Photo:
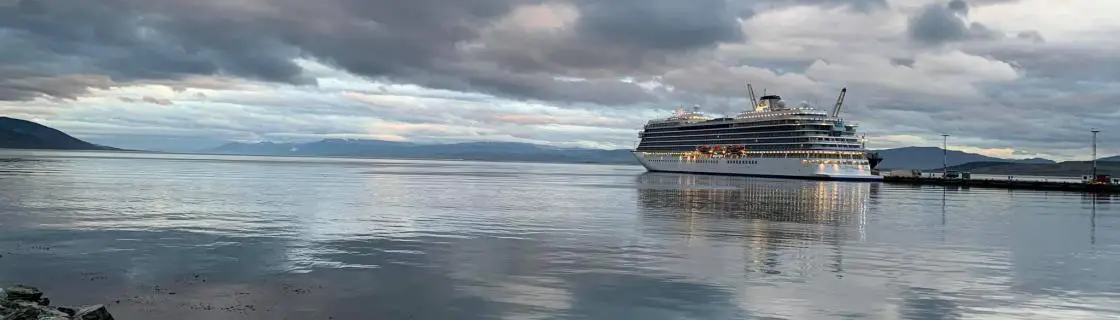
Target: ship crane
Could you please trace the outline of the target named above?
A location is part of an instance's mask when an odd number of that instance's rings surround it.
[[[837,117],[842,107],[846,93],[846,88],[843,88],[840,94],[830,115],[830,116],[834,118]]]
[[[752,108],[757,108],[758,106],[758,102],[755,94],[753,88],[752,84],[748,83],[747,86],[748,91],[750,100],[752,104]]]

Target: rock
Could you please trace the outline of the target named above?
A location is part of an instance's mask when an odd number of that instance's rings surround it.
[[[40,311],[36,309],[20,309],[13,312],[2,318],[2,320],[38,320]]]
[[[74,308],[62,307],[57,307],[56,309],[61,312],[62,312],[68,315],[66,316],[73,317],[77,312],[77,310],[73,309]]]
[[[6,299],[16,301],[40,301],[43,295],[41,291],[36,288],[23,285],[17,285],[15,286],[9,287],[4,290],[6,294]]]
[[[114,320],[112,316],[103,305],[94,305],[76,309],[65,307],[50,307],[50,300],[44,297],[41,291],[31,286],[18,285],[4,289],[0,289],[0,320],[72,320],[76,319],[85,320]]]
[[[115,320],[112,316],[107,310],[104,305],[93,305],[81,309],[74,315],[73,319],[78,320]]]
[[[7,316],[13,319],[22,319],[29,316],[34,320],[70,320],[70,316],[58,310],[42,306],[35,302],[19,301],[6,301],[4,306],[10,314]],[[9,318],[1,318],[4,320],[9,320]]]

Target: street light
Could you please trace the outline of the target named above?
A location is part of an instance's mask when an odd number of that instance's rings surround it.
[[[1094,128],[1091,131],[1093,135],[1092,142],[1092,175],[1091,179],[1096,179],[1097,175],[1097,133],[1101,131]]]
[[[947,140],[948,134],[942,134],[943,140],[943,174],[942,178],[944,179],[947,178]]]

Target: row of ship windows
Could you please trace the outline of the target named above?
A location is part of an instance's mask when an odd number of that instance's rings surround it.
[[[802,160],[802,164],[813,165],[819,165],[824,164],[829,165],[833,164],[844,165],[867,165],[870,163],[867,161],[861,161],[839,160]]]
[[[784,118],[768,120],[748,121],[737,121],[725,119],[725,120],[714,119],[704,122],[696,122],[682,125],[678,122],[674,122],[654,123],[649,125],[659,127],[666,126],[670,127],[675,126],[692,127],[696,127],[720,125],[762,125],[778,123],[793,123],[807,121],[815,121],[819,122],[828,121],[829,119],[823,117],[805,116],[788,116]]]
[[[666,132],[685,131],[702,130],[721,129],[734,128],[740,130],[755,129],[761,127],[780,125],[813,125],[833,127],[833,123],[827,121],[813,120],[777,120],[770,121],[743,123],[728,123],[704,125],[694,125],[663,127],[646,127],[645,131],[652,132]],[[846,126],[846,128],[851,128],[851,126]]]
[[[803,131],[771,131],[756,133],[728,132],[720,133],[720,132],[696,134],[679,135],[657,134],[640,134],[639,137],[646,139],[678,139],[701,138],[761,138],[784,137],[828,136],[829,137],[852,137],[854,140],[855,132],[836,132],[824,130],[805,130]]]
[[[664,142],[690,142],[695,143],[698,141],[718,141],[715,143],[728,144],[737,144],[761,141],[765,143],[786,142],[819,141],[833,141],[840,142],[859,143],[859,140],[851,138],[839,138],[817,137],[802,138],[800,137],[793,138],[789,137],[775,138],[764,138],[746,139],[740,138],[738,139],[726,137],[709,137],[707,138],[682,140],[678,139],[648,138],[642,139],[642,143],[653,142],[659,143]]]
[[[639,138],[643,139],[666,140],[676,139],[683,140],[708,139],[716,138],[717,139],[730,139],[734,138],[745,139],[762,139],[785,138],[818,137],[830,137],[840,139],[857,139],[854,133],[819,131],[802,131],[800,132],[785,132],[781,133],[771,132],[757,134],[747,133],[714,133],[683,135],[656,135],[640,134]]]
[[[784,148],[796,148],[819,147],[829,148],[844,145],[860,146],[860,144],[854,143],[831,142],[815,141],[782,141],[753,143],[746,140],[710,140],[708,141],[686,142],[675,141],[665,142],[647,142],[643,141],[639,143],[639,146],[678,147],[689,149],[695,149],[700,146],[711,146],[720,145],[724,146],[737,145],[741,145],[745,147],[749,150],[756,149],[771,149],[780,150]]]
[[[798,152],[800,151],[784,152],[749,152],[745,155],[740,156],[736,155],[730,156],[724,156],[723,159],[735,159],[768,158],[804,158],[827,159],[854,159],[858,160],[866,158],[863,153],[824,151],[816,150],[818,151]],[[655,156],[659,155],[663,157],[674,158],[690,158],[696,154],[693,152],[646,152]]]
[[[748,152],[744,155],[740,156],[736,155],[731,155],[732,158],[746,157],[753,158],[809,158],[832,159],[863,159],[864,155],[860,153],[847,152],[836,150],[811,150],[799,151],[786,149],[787,152],[764,151],[756,152]],[[693,150],[645,150],[639,149],[635,151],[656,154],[672,155],[675,157],[684,155],[695,154]]]
[[[674,122],[652,123],[646,125],[646,128],[661,129],[665,129],[682,128],[687,129],[718,126],[726,126],[745,127],[795,123],[814,122],[818,123],[823,122],[829,122],[829,119],[820,117],[815,118],[811,117],[799,117],[801,118],[759,121],[732,122],[728,121],[719,121],[712,123],[699,123],[683,124],[679,122]]]
[[[699,129],[677,130],[662,130],[646,129],[641,131],[647,135],[670,135],[693,134],[716,133],[740,133],[763,132],[785,132],[797,130],[809,130],[834,131],[834,126],[825,124],[801,124],[799,125],[789,124],[787,125],[782,125],[747,128],[721,128]],[[837,131],[850,132],[855,132],[854,128],[849,127]]]
[[[866,165],[870,164],[866,161],[838,160],[802,160],[802,164],[811,165],[833,164],[844,165]],[[716,164],[721,163],[717,160],[711,159],[651,159],[650,162],[667,163],[711,163]],[[730,164],[758,164],[758,160],[727,160],[723,163]]]
[[[858,145],[835,144],[823,145],[811,145],[807,144],[797,145],[748,145],[744,145],[744,151],[761,151],[810,150],[814,149],[829,150],[855,150],[862,149],[862,146]],[[639,144],[636,149],[640,150],[644,149],[659,150],[699,151],[697,146],[693,144],[685,145],[661,145]]]
[[[720,162],[718,160],[708,159],[652,159],[648,161],[654,162],[667,163],[710,163],[717,164]],[[731,164],[758,164],[758,160],[728,160],[724,163]]]
[[[743,144],[748,151],[767,150],[800,150],[821,148],[824,149],[861,149],[862,145],[836,144]],[[696,150],[697,145],[693,144],[684,145],[660,144],[654,144],[640,143],[637,148],[639,150],[647,149],[652,150],[669,150],[692,151]]]
[[[799,156],[792,153],[787,153],[774,150],[776,151],[760,151],[763,152],[774,152],[773,154],[753,155],[749,154],[745,157],[774,158],[801,158],[805,157],[826,158],[844,158],[841,156],[824,155],[806,156]],[[657,153],[673,153],[688,154],[696,152],[692,150],[668,150],[662,149],[658,150],[646,148],[647,149],[637,149],[636,152]],[[848,149],[832,149],[828,151],[840,151],[838,152],[848,151]],[[786,149],[780,151],[791,151],[795,152],[799,150]],[[809,149],[804,151],[810,151]]]

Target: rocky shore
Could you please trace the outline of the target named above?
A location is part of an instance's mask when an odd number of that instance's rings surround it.
[[[36,288],[22,285],[11,286],[0,290],[0,320],[114,320],[112,316],[103,305],[95,305],[78,308],[64,307],[52,307],[48,298],[44,297],[42,292]]]

